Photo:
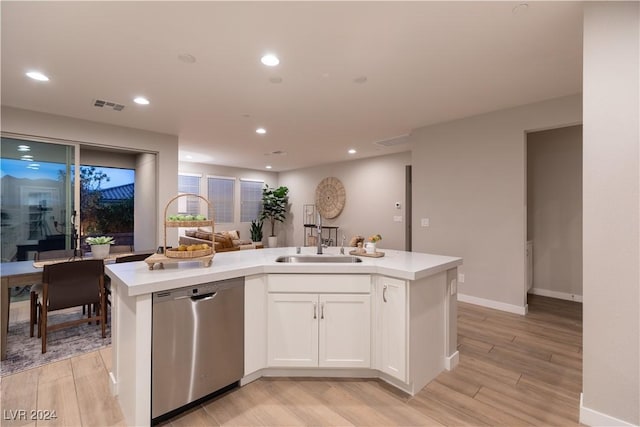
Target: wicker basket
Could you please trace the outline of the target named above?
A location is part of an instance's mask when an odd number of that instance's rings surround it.
[[[209,249],[205,249],[190,251],[181,251],[174,249],[169,249],[165,250],[165,256],[172,258],[185,258],[183,259],[195,258],[212,254],[214,249],[210,248]]]
[[[185,193],[174,197],[166,204],[164,212],[165,221],[164,222],[164,240],[165,256],[172,258],[181,258],[186,259],[195,258],[208,255],[215,253],[213,248],[190,251],[179,251],[175,249],[167,249],[167,228],[180,227],[211,227],[211,232],[214,233],[214,220],[183,221],[176,221],[166,220],[168,209],[172,202],[181,197],[186,197],[190,196],[197,197],[206,202],[210,212],[213,216],[213,205],[205,198],[197,194]]]

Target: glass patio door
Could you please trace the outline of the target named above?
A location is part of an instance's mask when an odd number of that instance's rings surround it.
[[[34,252],[57,249],[73,249],[75,201],[74,191],[75,165],[75,146],[2,137],[0,162],[1,182],[0,204],[1,210],[1,254],[2,262],[16,261],[32,259]]]

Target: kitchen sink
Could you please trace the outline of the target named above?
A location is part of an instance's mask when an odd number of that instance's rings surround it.
[[[281,256],[276,258],[276,262],[285,263],[356,263],[363,262],[361,258],[354,256],[336,256],[314,255],[291,255],[289,256]]]

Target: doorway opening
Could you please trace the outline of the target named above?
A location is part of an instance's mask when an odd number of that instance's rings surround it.
[[[526,133],[527,174],[527,276],[525,293],[582,302],[582,124],[548,130]]]

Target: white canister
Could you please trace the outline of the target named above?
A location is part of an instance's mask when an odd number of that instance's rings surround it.
[[[372,242],[367,242],[365,245],[365,252],[368,254],[372,254],[376,252],[376,244]]]

